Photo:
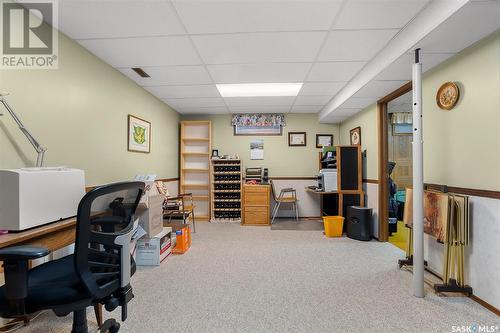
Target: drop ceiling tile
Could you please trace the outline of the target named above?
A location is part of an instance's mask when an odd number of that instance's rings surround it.
[[[299,82],[303,82],[312,63],[264,63],[260,64],[245,64],[223,65],[208,65],[207,68],[215,83],[276,83]]]
[[[145,89],[152,93],[154,95],[160,98],[186,98],[209,97],[221,97],[218,91],[214,85],[186,85],[184,86],[158,86],[146,87]]]
[[[225,102],[229,107],[238,106],[244,107],[245,106],[291,106],[295,98],[294,96],[285,97],[237,97],[225,98]]]
[[[209,64],[259,63],[264,62],[312,62],[316,55],[327,32],[275,32],[273,33],[256,33],[234,34],[212,35],[202,35],[192,36],[194,43],[200,54],[204,63]]]
[[[232,113],[286,113],[290,111],[290,106],[279,106],[273,105],[275,106],[229,106],[229,111]]]
[[[325,45],[319,55],[318,61],[368,61],[380,51],[391,39],[399,30],[397,29],[386,30],[358,30],[352,31],[340,30],[332,31],[329,36]]]
[[[291,113],[318,113],[324,107],[320,105],[294,105],[291,110]]]
[[[381,29],[402,28],[424,7],[428,0],[349,0],[343,9],[334,27],[336,29]]]
[[[171,36],[169,37],[149,37],[131,38],[109,39],[97,39],[79,40],[78,42],[83,46],[106,62],[114,67],[132,67],[155,66],[180,65],[190,65],[201,64],[200,60],[190,42],[187,36]]]
[[[355,97],[351,97],[345,102],[341,105],[340,109],[362,109],[377,101],[377,99],[375,98]],[[337,113],[337,110],[334,112]]]
[[[407,83],[409,81],[370,81],[370,82],[353,95],[353,97],[370,97],[378,99],[387,95]]]
[[[176,111],[182,114],[197,114],[201,115],[208,114],[225,114],[229,113],[226,107],[222,107],[188,107],[180,108],[176,109]]]
[[[147,36],[152,36],[176,34],[183,34],[184,30],[171,6],[165,1],[120,1],[119,5],[116,1],[77,1],[65,0],[59,2],[59,28],[66,34],[73,39],[107,38]]]
[[[299,96],[327,95],[334,95],[338,92],[344,87],[347,82],[319,82],[315,83],[311,82],[309,83],[304,83],[299,93]]]
[[[413,104],[411,99],[412,95],[410,93],[410,100],[403,103],[393,103],[393,101],[390,101],[387,105],[387,109],[388,113],[401,112],[412,112],[413,110]]]
[[[146,87],[148,86],[171,85],[196,84],[209,84],[213,82],[203,65],[196,66],[174,66],[152,67],[141,67],[151,77],[147,78],[142,78],[130,68],[118,68],[122,73],[142,86]]]
[[[290,31],[325,30],[329,28],[339,9],[341,0],[334,0],[326,1],[322,0],[294,1],[259,1],[249,0],[229,1],[225,0],[195,1],[175,0],[173,2],[179,14],[189,33],[195,34],[214,33],[249,32],[268,31]]]
[[[444,22],[418,43],[416,47],[421,48],[423,52],[434,52],[457,53],[500,28],[500,1],[489,1],[485,2],[471,2],[467,4]],[[464,22],[469,22],[466,29],[464,29]],[[459,37],[456,32],[460,30]]]
[[[326,95],[320,96],[322,95],[317,95],[315,96],[297,96],[294,105],[299,106],[299,105],[308,106],[317,105],[322,106],[329,102],[330,100],[333,96],[331,95]]]
[[[410,81],[412,78],[412,67],[414,60],[414,56],[410,54],[404,54],[393,63],[387,68],[377,75],[374,80],[401,80]],[[450,53],[431,54],[427,54],[423,53],[421,56],[422,68],[423,72],[427,71],[437,65],[454,55]]]
[[[163,101],[175,109],[197,108],[204,107],[226,107],[222,98],[176,98],[178,99],[170,98],[164,98]]]
[[[411,91],[410,91],[392,100],[388,103],[389,105],[400,106],[398,105],[412,104],[412,100],[413,96]]]
[[[337,62],[321,63],[319,62],[314,64],[308,77],[307,81],[348,81],[364,66],[365,62]]]

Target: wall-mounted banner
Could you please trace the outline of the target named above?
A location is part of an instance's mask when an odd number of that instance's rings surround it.
[[[30,0],[32,1],[20,0],[15,2],[4,0],[0,0],[0,38],[1,58],[0,69],[57,69],[58,65],[58,13],[57,0]]]

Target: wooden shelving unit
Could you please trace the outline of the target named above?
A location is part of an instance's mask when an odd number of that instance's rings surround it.
[[[338,178],[337,178],[339,198],[339,215],[346,216],[346,208],[349,206],[364,206],[364,194],[362,186],[362,155],[360,146],[336,146],[337,164],[337,170]]]
[[[211,162],[211,212],[211,222],[241,222],[241,199],[242,169],[241,160],[231,159],[213,159]]]
[[[195,207],[195,215],[196,221],[208,221],[211,214],[210,203],[210,164],[211,142],[211,121],[182,121],[180,134],[181,138],[180,157],[180,193],[192,193]]]

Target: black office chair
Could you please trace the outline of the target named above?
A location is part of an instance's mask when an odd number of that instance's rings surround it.
[[[46,256],[50,253],[46,248],[27,246],[18,246],[0,250],[0,260],[4,261],[5,285],[0,288],[0,316],[6,318],[18,318],[25,317],[40,311],[50,309],[58,316],[65,316],[73,312],[72,333],[81,333],[88,332],[86,316],[86,307],[102,303],[109,312],[121,305],[123,322],[127,316],[127,303],[133,298],[130,277],[135,271],[135,263],[130,254],[130,243],[134,227],[134,214],[144,190],[144,182],[123,182],[95,188],[83,197],[78,207],[75,246],[74,254],[29,269],[28,261]],[[100,326],[100,332],[118,332],[120,326],[115,319],[108,319]]]
[[[388,164],[388,176],[389,174],[388,183],[388,217],[397,219],[398,213],[398,207],[397,202],[395,198],[395,194],[397,193],[397,186],[393,179],[392,179],[391,175],[395,168],[396,164],[395,162],[389,161]],[[391,223],[390,224],[388,220],[389,228],[388,228],[390,236],[392,236],[392,233],[397,233],[397,223]]]

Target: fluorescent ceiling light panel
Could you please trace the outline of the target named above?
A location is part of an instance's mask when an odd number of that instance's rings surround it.
[[[270,97],[275,96],[297,96],[302,86],[302,83],[252,83],[248,84],[215,84],[222,97],[255,97],[266,96]]]

